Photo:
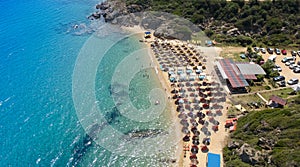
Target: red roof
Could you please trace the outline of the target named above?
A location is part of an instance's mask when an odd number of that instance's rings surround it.
[[[273,95],[270,97],[270,101],[271,100],[274,102],[284,106],[285,105],[287,104],[287,101],[277,96]]]
[[[251,74],[245,74],[243,75],[245,79],[254,80],[258,79],[257,78],[255,75]]]
[[[233,88],[244,87],[249,86],[249,85],[242,74],[241,74],[239,70],[236,66],[234,62],[230,59],[220,59],[219,62],[226,75],[227,76],[230,83]]]

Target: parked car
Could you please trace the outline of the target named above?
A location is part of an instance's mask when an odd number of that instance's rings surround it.
[[[300,73],[300,67],[297,67],[293,69],[293,72],[296,73]]]
[[[299,81],[299,79],[295,78],[293,78],[289,80],[286,82],[290,85],[293,85],[298,83]]]
[[[260,48],[261,53],[265,54],[266,52],[265,48]]]
[[[285,63],[286,66],[291,66],[289,65],[295,64],[295,61],[292,60]]]
[[[280,68],[274,68],[271,70],[281,72],[283,70]]]
[[[279,55],[281,54],[280,49],[276,48],[275,47],[275,52],[278,56]]]
[[[294,56],[298,55],[297,54],[297,52],[295,51],[291,51],[291,55]]]
[[[285,57],[280,61],[284,63],[285,63],[289,61],[294,60],[294,57]]]
[[[284,49],[280,51],[282,52],[281,53],[284,55],[288,54],[286,53],[288,52]]]
[[[253,48],[255,52],[259,52],[260,50],[260,48],[259,47],[255,47]]]
[[[295,64],[290,64],[289,68],[292,69],[296,68],[297,67],[299,66]]]
[[[276,83],[281,87],[285,87],[286,86],[286,82],[284,80]]]
[[[279,65],[275,65],[275,68],[274,66],[273,71],[276,71],[281,72],[282,70],[282,69]]]
[[[268,60],[275,62],[276,60],[277,55],[273,55],[269,56]]]
[[[281,68],[279,65],[275,64],[275,68]]]
[[[277,76],[279,77],[274,77],[273,79],[275,82],[285,80],[285,77],[283,76]]]
[[[267,48],[267,52],[270,54],[273,54],[274,50],[273,48]]]

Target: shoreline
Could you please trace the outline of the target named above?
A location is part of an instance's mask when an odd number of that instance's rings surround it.
[[[154,36],[149,39],[146,39],[142,36],[140,37],[145,40],[142,41],[147,45],[148,51],[149,56],[150,56],[158,78],[162,86],[165,90],[170,99],[168,100],[170,104],[171,111],[170,116],[171,114],[171,119],[175,121],[176,127],[175,133],[182,135],[180,124],[180,120],[178,117],[178,112],[175,112],[177,107],[174,99],[170,98],[172,95],[171,91],[172,91],[171,83],[168,80],[168,76],[166,72],[162,71],[159,67],[160,65],[151,47],[151,43],[155,41]],[[221,166],[223,166],[222,149],[226,145],[226,141],[228,136],[228,132],[224,129],[224,124],[227,118],[227,111],[225,106],[222,111],[223,114],[220,117],[216,118],[220,124],[217,132],[211,134],[210,138],[212,144],[208,147],[210,152],[220,154],[221,158]],[[176,161],[174,164],[170,164],[170,166],[190,166],[190,161],[188,153],[185,159],[185,152],[182,147],[187,144],[191,146],[192,142],[186,143],[182,140],[181,140],[176,146],[176,150],[174,150]],[[143,33],[147,31],[138,26],[128,27],[120,27],[127,31],[134,33]],[[199,152],[198,159],[199,164],[196,166],[205,166],[207,157],[206,153]],[[219,81],[213,76],[209,76],[214,71],[209,71],[208,78],[209,82]],[[197,50],[203,54],[202,57],[207,57],[209,61],[214,61],[213,58],[209,57],[199,50],[201,49],[196,46],[192,45]],[[175,41],[182,44],[185,42],[179,41]],[[213,70],[210,66],[208,70]],[[212,126],[207,127],[212,129]],[[228,105],[224,102],[226,107]],[[201,128],[199,124],[198,128]],[[174,157],[170,157],[171,160]],[[173,40],[168,40],[171,41]]]

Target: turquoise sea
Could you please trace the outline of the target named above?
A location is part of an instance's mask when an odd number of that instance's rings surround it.
[[[1,13],[0,18],[0,127],[0,166],[166,166],[165,162],[167,158],[172,158],[171,142],[176,137],[162,134],[170,134],[167,129],[171,127],[172,122],[169,118],[169,108],[164,108],[163,112],[152,115],[142,122],[136,119],[146,118],[143,112],[151,105],[157,96],[148,96],[155,88],[163,90],[152,68],[138,68],[130,80],[127,94],[134,107],[139,113],[124,113],[123,108],[128,109],[119,97],[123,97],[122,90],[122,80],[126,81],[126,69],[119,68],[123,74],[118,74],[117,68],[129,54],[136,60],[144,59],[136,56],[145,53],[145,46],[139,42],[136,35],[127,36],[117,32],[109,33],[103,36],[92,33],[94,29],[105,25],[102,21],[92,23],[85,18],[94,11],[94,5],[100,1],[92,0],[36,0],[18,1],[6,0],[0,2]],[[155,134],[149,138],[140,136],[136,138],[129,135],[137,133],[142,136],[146,131]],[[163,97],[164,93],[159,91],[153,94]],[[125,78],[115,78],[116,82],[112,81],[115,74]],[[159,151],[155,150],[162,145],[166,147]],[[150,62],[146,57],[141,64]],[[112,132],[109,128],[115,130],[120,136]],[[114,151],[122,147],[122,152]],[[100,62],[99,55],[104,56]],[[74,29],[74,25],[78,25],[78,29]]]

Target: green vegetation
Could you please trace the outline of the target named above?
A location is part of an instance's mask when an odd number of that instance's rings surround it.
[[[237,130],[231,135],[231,139],[239,142],[241,144],[246,143],[258,151],[265,150],[258,142],[260,138],[263,138],[274,142],[275,143],[271,146],[271,150],[268,152],[268,156],[271,156],[271,162],[267,165],[271,167],[280,166],[284,167],[287,166],[298,166],[295,164],[300,164],[300,141],[299,143],[300,135],[300,112],[299,108],[300,104],[300,95],[294,98],[289,100],[289,106],[283,109],[269,109],[258,111],[253,111],[238,120]],[[240,158],[237,152],[226,147],[224,150],[224,159],[227,166],[249,166],[249,164],[244,163]],[[254,166],[265,166],[265,164],[260,165],[258,164]]]
[[[141,6],[146,10],[162,11],[178,15],[187,19],[204,29],[204,31],[210,39],[215,39],[219,42],[230,44],[236,44],[244,46],[251,45],[256,46],[260,45],[277,46],[299,46],[300,42],[300,33],[298,33],[300,17],[300,1],[296,0],[270,0],[264,1],[250,0],[249,2],[245,2],[242,0],[233,0],[231,1],[221,0],[154,0],[125,0],[127,5],[136,4]],[[232,29],[233,27],[238,28],[239,33],[233,35],[227,34],[228,30]],[[219,27],[219,29],[210,29],[213,27]]]

